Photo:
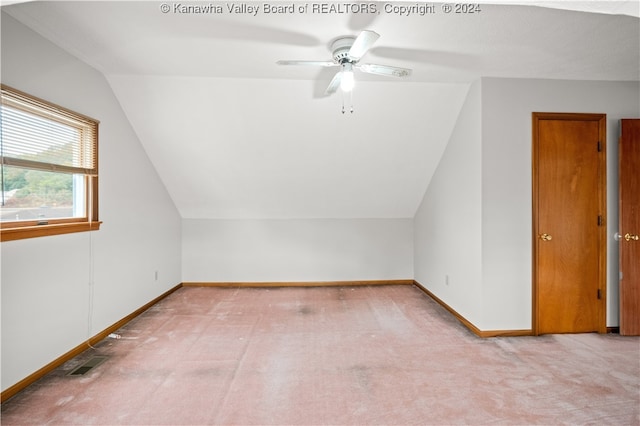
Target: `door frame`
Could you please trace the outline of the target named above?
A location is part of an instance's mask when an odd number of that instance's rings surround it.
[[[540,305],[538,287],[538,275],[537,270],[538,260],[537,243],[539,232],[537,228],[539,203],[538,170],[539,139],[538,124],[540,120],[598,121],[600,149],[599,164],[600,174],[598,178],[598,205],[601,213],[602,221],[598,227],[599,252],[598,257],[598,288],[600,296],[600,302],[597,309],[598,323],[598,333],[607,333],[606,320],[607,298],[607,177],[606,148],[606,114],[576,113],[532,112],[532,119],[532,331],[535,336],[539,335],[539,320],[538,309]]]

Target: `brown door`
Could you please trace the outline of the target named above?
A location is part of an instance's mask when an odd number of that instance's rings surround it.
[[[606,230],[605,226],[606,204],[606,116],[602,114],[575,114],[533,113],[533,255],[533,325],[535,334],[590,332],[595,331],[606,332]]]
[[[640,193],[640,119],[626,119],[621,121],[621,132],[619,144],[619,227],[621,236],[620,243],[620,269],[621,273],[620,288],[620,335],[640,335]]]

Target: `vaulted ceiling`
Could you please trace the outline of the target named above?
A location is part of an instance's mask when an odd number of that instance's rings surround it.
[[[360,218],[413,217],[448,140],[470,83],[482,77],[639,81],[640,77],[640,24],[637,1],[568,3],[575,11],[530,5],[480,5],[481,11],[471,14],[443,13],[442,4],[432,3],[435,14],[400,16],[398,7],[424,3],[374,2],[377,13],[337,13],[345,3],[275,2],[271,5],[294,5],[294,13],[265,13],[264,2],[165,2],[169,13],[163,13],[161,1],[66,2],[48,1],[3,6],[3,10],[104,74],[183,217],[188,218]],[[326,97],[323,93],[336,70],[276,65],[278,59],[331,60],[330,44],[336,37],[357,34],[366,28],[382,35],[362,61],[413,68],[412,76],[400,79],[357,73],[353,99],[344,97],[348,109],[352,102],[355,112],[342,114],[342,92]],[[220,5],[219,13],[181,13],[180,5]],[[227,6],[257,6],[258,13],[231,13]],[[313,4],[330,5],[335,13],[312,13]],[[309,4],[306,14],[297,9]]]

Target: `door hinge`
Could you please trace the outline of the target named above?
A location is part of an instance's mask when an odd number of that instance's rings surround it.
[[[603,219],[602,215],[598,215],[597,221],[597,225],[600,226],[604,225],[603,224]]]
[[[602,297],[601,289],[598,289],[597,292],[597,298],[599,301]]]
[[[602,152],[602,145],[601,141],[598,141],[597,144],[597,150],[598,152]]]

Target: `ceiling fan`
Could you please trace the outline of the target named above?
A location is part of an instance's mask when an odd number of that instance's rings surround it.
[[[380,35],[374,31],[364,30],[357,37],[347,36],[337,38],[331,45],[333,61],[307,61],[285,60],[276,61],[280,65],[296,65],[330,67],[339,67],[342,69],[337,72],[324,93],[328,95],[333,94],[339,87],[345,92],[351,91],[354,85],[354,69],[367,73],[395,77],[405,77],[410,75],[412,70],[393,66],[366,63],[360,64],[360,60],[374,44]]]

